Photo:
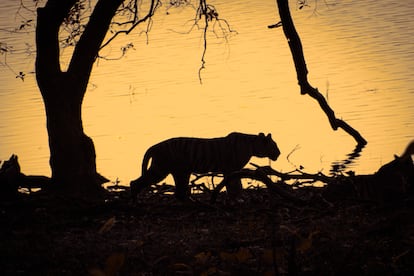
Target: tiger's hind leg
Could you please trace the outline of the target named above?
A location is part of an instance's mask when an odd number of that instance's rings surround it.
[[[242,185],[240,177],[229,181],[228,182],[226,185],[227,195],[228,193],[229,198],[235,199],[235,198],[239,197],[242,191]]]
[[[191,193],[189,185],[190,174],[188,173],[173,173],[173,176],[175,184],[176,189],[175,194],[176,198],[181,201],[185,201],[189,199],[191,194]]]
[[[134,200],[140,192],[151,185],[159,182],[166,178],[169,173],[167,172],[162,172],[158,170],[150,169],[149,170],[145,172],[142,176],[137,179],[130,182],[131,195]]]

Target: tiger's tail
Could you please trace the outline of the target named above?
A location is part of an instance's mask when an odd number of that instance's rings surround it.
[[[152,152],[151,148],[147,150],[143,158],[142,165],[142,175],[144,175],[148,170],[148,166],[149,160],[150,160],[152,156]]]
[[[131,196],[133,200],[136,200],[137,194],[141,191],[143,187],[141,181],[142,176],[147,172],[147,167],[150,159],[152,155],[152,150],[151,152],[149,148],[145,154],[143,159],[142,166],[142,173],[141,177],[140,177],[135,180],[130,181]]]

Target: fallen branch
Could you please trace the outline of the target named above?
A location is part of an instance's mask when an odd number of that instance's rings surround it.
[[[287,173],[282,173],[275,170],[269,166],[260,166],[256,164],[252,163],[250,163],[251,165],[255,167],[259,170],[261,170],[268,175],[273,175],[277,176],[281,178],[281,181],[285,181],[294,179],[299,180],[313,180],[314,182],[319,181],[323,182],[327,184],[333,181],[336,178],[327,176],[320,172],[316,174],[314,174],[306,173],[300,170],[296,169],[294,171]]]
[[[196,183],[199,179],[206,177],[211,177],[211,182],[213,186],[213,190],[215,188],[214,181],[214,177],[224,177],[223,174],[217,173],[207,173],[197,174],[193,173],[193,175],[196,177],[190,181],[190,184],[194,186],[201,185]]]
[[[217,185],[212,194],[211,198],[211,202],[214,203],[218,195],[222,189],[230,183],[234,183],[234,180],[246,178],[257,180],[265,184],[270,192],[275,193],[286,199],[287,199],[298,204],[305,204],[305,201],[292,195],[286,188],[282,188],[282,186],[278,183],[273,182],[268,176],[265,171],[260,168],[259,169],[253,170],[247,169],[243,169],[239,171],[234,172],[227,176],[225,176],[221,183]],[[287,187],[287,185],[282,185]]]
[[[43,189],[48,188],[51,184],[51,180],[49,177],[38,175],[30,175],[20,174],[19,183],[19,187],[22,188],[26,188],[31,189],[38,188]]]

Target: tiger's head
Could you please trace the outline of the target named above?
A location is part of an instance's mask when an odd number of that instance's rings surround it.
[[[266,137],[264,133],[259,133],[257,140],[255,144],[255,155],[258,157],[267,157],[274,161],[277,160],[278,156],[280,155],[280,151],[276,143],[272,138],[270,132]]]

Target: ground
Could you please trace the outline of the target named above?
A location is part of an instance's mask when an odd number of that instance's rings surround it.
[[[308,200],[305,205],[284,199],[264,188],[250,188],[242,191],[238,199],[229,200],[225,193],[221,193],[214,204],[210,203],[208,194],[194,195],[195,202],[180,203],[171,195],[146,192],[135,203],[130,200],[128,190],[121,192],[108,192],[105,202],[81,202],[40,193],[36,195],[23,195],[16,201],[0,203],[0,275],[233,275],[414,275],[414,200],[410,198],[387,204],[377,204],[347,199],[328,200],[313,189],[296,190],[294,195]]]

